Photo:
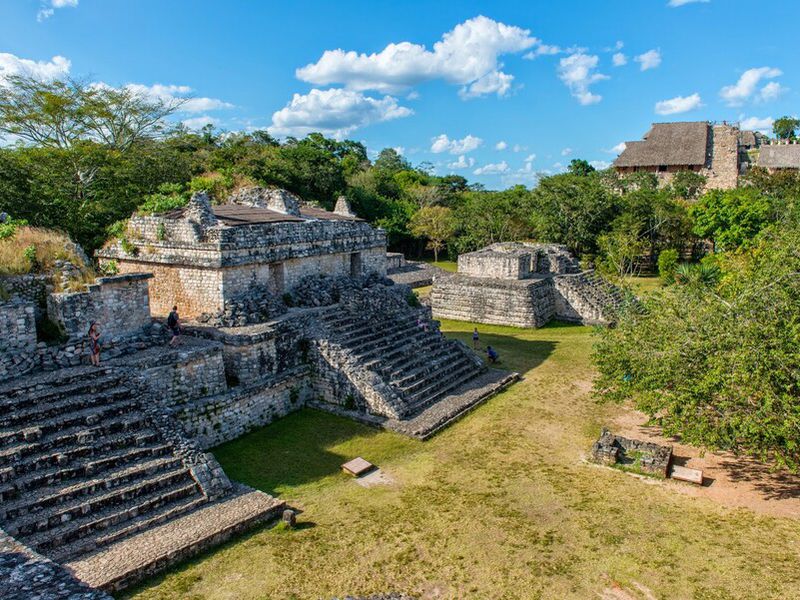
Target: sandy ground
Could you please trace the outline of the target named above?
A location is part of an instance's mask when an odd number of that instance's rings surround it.
[[[725,506],[735,508],[748,508],[758,513],[772,516],[800,518],[800,477],[784,472],[772,472],[770,468],[749,457],[737,456],[727,452],[705,452],[695,447],[681,444],[679,439],[664,437],[659,428],[645,426],[647,418],[644,414],[636,411],[628,411],[615,419],[611,431],[616,434],[673,446],[673,464],[703,470],[704,484],[700,486],[671,480],[662,483],[690,496],[705,497]]]

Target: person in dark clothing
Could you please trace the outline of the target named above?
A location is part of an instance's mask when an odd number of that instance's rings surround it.
[[[92,365],[99,367],[100,365],[100,353],[101,349],[100,340],[100,333],[96,322],[93,321],[90,325],[87,335],[89,339],[90,357]]]
[[[177,306],[173,306],[172,310],[167,319],[167,326],[171,333],[171,338],[169,344],[170,346],[174,346],[179,343],[179,337],[181,333],[180,326],[180,320],[177,309]]]
[[[499,355],[491,346],[487,346],[487,355],[488,359],[491,363],[495,363],[499,362]]]

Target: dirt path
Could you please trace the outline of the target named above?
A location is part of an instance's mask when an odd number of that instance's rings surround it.
[[[726,452],[704,452],[695,447],[682,444],[678,439],[662,436],[659,428],[645,426],[647,418],[642,412],[630,410],[616,418],[611,429],[613,433],[625,436],[673,446],[673,463],[703,470],[705,482],[703,487],[670,480],[664,483],[683,494],[708,498],[725,506],[735,508],[747,508],[764,515],[800,518],[800,477],[783,472],[772,473],[770,468],[751,458],[739,456]]]

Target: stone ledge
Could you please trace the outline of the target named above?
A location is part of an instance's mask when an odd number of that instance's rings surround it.
[[[232,496],[210,504],[189,514],[121,541],[94,553],[63,565],[79,579],[89,585],[110,592],[122,590],[168,567],[220,544],[237,534],[257,525],[275,519],[285,506],[285,502],[242,485],[237,485]]]

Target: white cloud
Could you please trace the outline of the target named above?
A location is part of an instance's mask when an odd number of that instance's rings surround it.
[[[524,163],[526,164],[531,163],[536,159],[536,154],[530,154],[524,159]]]
[[[199,130],[209,124],[215,126],[219,125],[219,120],[213,117],[206,115],[204,115],[183,120],[181,123],[191,130]]]
[[[464,155],[460,155],[457,161],[447,164],[448,168],[453,169],[464,169],[471,168],[475,163],[475,159],[471,157],[468,158]]]
[[[539,43],[534,49],[524,55],[523,58],[529,60],[533,60],[541,56],[560,54],[565,51],[560,46]]]
[[[600,101],[603,97],[590,92],[590,85],[609,78],[606,75],[594,72],[597,66],[599,59],[597,55],[589,55],[579,52],[564,58],[560,59],[558,70],[559,77],[570,90],[571,94],[583,105],[590,105]]]
[[[525,151],[529,148],[527,146],[523,146],[519,144],[515,144],[512,149],[514,153],[518,153],[524,151]]]
[[[573,152],[572,148],[567,147],[561,150],[561,156],[567,156]]]
[[[416,91],[412,91],[406,95],[406,99],[409,100],[415,100],[419,98],[420,94]]]
[[[37,61],[21,58],[9,53],[0,53],[0,85],[8,76],[18,75],[27,76],[42,80],[50,80],[68,75],[71,67],[71,62],[66,58],[58,55],[51,58],[50,61]]]
[[[76,7],[78,4],[78,0],[51,0],[49,2],[43,1],[40,9],[37,13],[37,21],[41,22],[54,15],[54,9],[59,9],[69,7]]]
[[[680,96],[665,100],[658,101],[655,106],[655,112],[660,115],[668,115],[681,113],[696,109],[702,106],[701,96],[697,93],[684,97]]]
[[[530,154],[524,159],[522,167],[512,172],[507,172],[503,174],[501,179],[504,186],[509,186],[523,183],[528,183],[532,184],[539,180],[539,173],[534,170],[533,163],[536,158],[536,154]]]
[[[609,150],[606,151],[612,154],[621,154],[626,148],[626,143],[624,142],[620,142]]]
[[[770,82],[761,88],[756,97],[757,100],[763,102],[771,101],[776,99],[784,92],[785,88],[778,82]]]
[[[765,134],[771,133],[774,122],[773,118],[768,116],[763,118],[753,117],[746,118],[740,117],[740,128],[743,130],[747,130],[758,131]]]
[[[404,155],[405,153],[405,147],[401,146],[396,146],[392,149],[399,155]],[[362,143],[366,146],[366,142],[363,142]]]
[[[508,146],[506,142],[504,141],[499,141],[495,146],[495,150],[501,151],[505,150]]]
[[[433,51],[427,50],[425,46],[409,42],[391,43],[378,53],[368,54],[341,50],[326,50],[318,61],[296,70],[298,79],[319,85],[340,83],[352,90],[376,90],[382,92],[396,92],[424,82],[439,79],[462,86],[462,96],[469,97],[491,93],[506,94],[514,77],[502,72],[498,58],[504,54],[520,52],[536,44],[538,40],[530,35],[529,30],[503,24],[483,16],[479,16],[457,25],[434,44]]]
[[[640,64],[640,70],[643,71],[656,68],[661,64],[662,60],[660,51],[656,49],[652,49],[644,53],[635,57],[634,60]]]
[[[142,84],[130,83],[124,87],[144,97],[154,101],[172,102],[178,100],[184,100],[180,107],[180,112],[197,113],[215,110],[235,108],[233,104],[218,99],[205,97],[187,97],[193,91],[191,87],[183,85],[172,85],[156,84],[148,86]],[[95,85],[106,85],[102,83]]]
[[[667,5],[670,7],[678,7],[693,3],[706,3],[711,0],[669,0]]]
[[[509,171],[509,166],[504,160],[499,163],[490,163],[478,168],[473,171],[473,174],[478,175],[493,175],[505,173]]]
[[[468,135],[461,139],[449,139],[446,134],[442,134],[432,139],[431,152],[436,153],[448,152],[454,155],[465,154],[476,149],[482,144],[483,140],[477,136]]]
[[[757,99],[764,99],[762,100],[774,99],[780,91],[780,85],[774,82],[767,84],[761,88],[760,92],[756,94],[757,88],[762,80],[767,79],[773,79],[783,74],[780,69],[764,66],[766,67],[753,68],[746,70],[740,77],[736,84],[723,87],[720,92],[721,98],[730,106],[739,106],[755,95]]]
[[[618,67],[623,66],[627,64],[628,60],[625,54],[621,52],[616,52],[612,57],[612,62],[613,66]]]
[[[610,167],[611,163],[607,161],[603,160],[593,160],[588,163],[597,170],[604,170]]]
[[[274,135],[302,136],[312,132],[319,132],[337,137],[342,137],[357,129],[371,124],[409,116],[414,113],[411,109],[398,105],[397,100],[389,95],[379,99],[366,96],[358,92],[341,89],[330,89],[326,90],[312,89],[307,95],[295,94],[290,102],[283,108],[272,115],[272,124],[268,129]]]

